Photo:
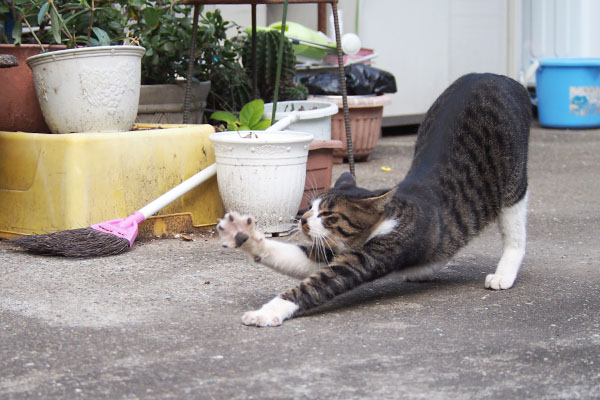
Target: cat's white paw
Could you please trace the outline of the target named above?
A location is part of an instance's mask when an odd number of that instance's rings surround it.
[[[277,297],[264,305],[258,310],[247,312],[242,316],[242,323],[246,325],[262,327],[271,326],[278,326],[282,324],[284,320],[289,319],[299,307],[294,303]]]
[[[261,233],[254,230],[254,221],[253,217],[246,215],[241,215],[236,212],[231,212],[226,214],[217,224],[217,231],[219,234],[221,243],[223,247],[238,248],[248,244],[256,244],[264,239],[264,235]]]
[[[244,325],[253,326],[263,327],[270,326],[277,326],[281,325],[283,321],[276,315],[271,315],[270,313],[266,313],[260,310],[246,312],[242,317],[242,322]]]
[[[486,276],[485,287],[490,289],[497,290],[501,290],[508,289],[512,287],[515,279],[514,277],[508,277],[504,275],[496,274],[490,274]]]

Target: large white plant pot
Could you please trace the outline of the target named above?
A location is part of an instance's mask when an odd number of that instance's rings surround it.
[[[36,92],[45,120],[52,133],[93,132],[114,132],[131,130],[137,114],[141,75],[141,59],[145,52],[144,48],[137,46],[98,46],[57,51],[40,54],[28,58],[27,62],[32,70]]]
[[[280,120],[287,116],[293,111],[298,111],[299,117],[298,121],[288,126],[287,130],[305,132],[313,134],[315,140],[331,140],[331,136],[332,126],[331,117],[338,112],[338,106],[331,102],[312,100],[295,100],[293,101],[285,101],[277,103],[277,109],[275,115],[275,120]],[[264,107],[264,111],[263,118],[270,119],[272,116],[273,103],[267,103]]]
[[[282,233],[290,230],[302,199],[306,175],[306,167],[308,152],[313,135],[304,132],[286,131],[242,131],[216,133],[209,136],[214,146],[217,168],[217,179],[220,193],[226,210],[252,215],[256,220],[257,229],[266,233]],[[251,133],[253,138],[247,138]]]

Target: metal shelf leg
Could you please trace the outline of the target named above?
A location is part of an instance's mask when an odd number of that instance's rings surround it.
[[[189,119],[191,98],[191,90],[192,86],[193,72],[195,61],[195,55],[196,39],[198,26],[199,14],[201,5],[195,4],[194,7],[193,22],[192,35],[190,47],[190,53],[189,62],[186,81],[184,102],[183,117],[183,124],[189,123]]]
[[[348,107],[347,92],[345,78],[345,74],[340,34],[337,7],[337,3],[335,1],[331,3],[334,20],[334,24],[338,59],[338,67],[340,84],[342,95],[342,101],[346,135],[348,158],[350,172],[355,179],[355,172],[354,157],[350,123],[349,106]]]

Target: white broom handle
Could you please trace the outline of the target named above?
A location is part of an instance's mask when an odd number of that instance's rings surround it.
[[[216,173],[216,164],[212,164],[202,170],[173,188],[139,210],[139,212],[143,214],[146,219],[181,196],[205,181],[213,177]]]
[[[182,196],[192,189],[211,178],[216,174],[216,164],[211,164],[211,165],[202,170],[173,188],[139,210],[137,211],[144,215],[144,219],[146,219],[154,214],[181,196]],[[299,119],[299,113],[294,111],[284,118],[265,130],[268,131],[272,131],[281,130]]]

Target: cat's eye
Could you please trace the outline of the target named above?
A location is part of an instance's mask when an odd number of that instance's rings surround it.
[[[330,216],[334,214],[334,212],[328,211],[323,211],[318,214],[318,216],[319,218],[324,217]]]

